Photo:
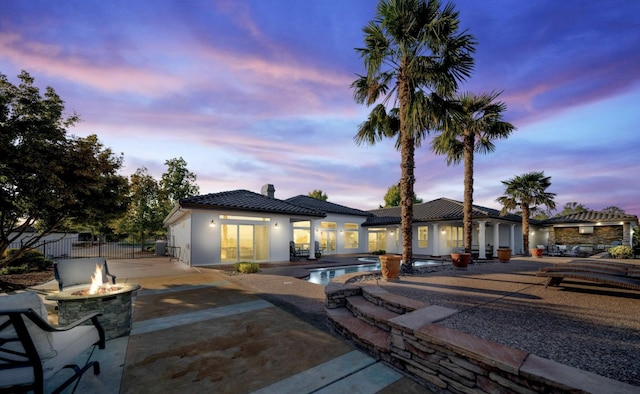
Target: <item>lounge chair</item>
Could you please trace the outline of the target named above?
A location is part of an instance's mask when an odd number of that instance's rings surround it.
[[[46,380],[64,368],[71,368],[75,373],[52,392],[59,393],[79,378],[91,367],[96,375],[100,373],[100,367],[97,361],[87,362],[84,366],[72,365],[71,362],[88,349],[97,344],[101,350],[105,348],[105,336],[104,331],[97,318],[101,314],[93,313],[65,327],[55,327],[50,325],[47,319],[47,311],[41,298],[34,292],[25,292],[0,296],[0,392],[20,392],[32,390],[36,393],[43,393]],[[81,325],[89,321],[94,325]]]
[[[567,245],[558,245],[558,251],[561,256],[564,256],[567,252]]]

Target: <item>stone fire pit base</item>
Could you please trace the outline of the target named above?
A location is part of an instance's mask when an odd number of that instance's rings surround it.
[[[140,285],[125,285],[119,291],[109,294],[78,296],[70,294],[79,290],[77,289],[64,291],[45,297],[48,299],[57,301],[58,307],[58,325],[63,326],[69,324],[91,313],[96,312],[103,313],[98,318],[105,331],[106,340],[128,335],[130,333],[132,324],[132,294],[139,289]]]

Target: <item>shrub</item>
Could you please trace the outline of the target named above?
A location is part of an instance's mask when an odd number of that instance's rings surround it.
[[[255,273],[259,272],[260,268],[258,263],[244,262],[240,262],[235,264],[235,269],[237,272],[244,273]]]
[[[373,251],[372,254],[375,255],[382,255],[386,254],[386,250],[376,250],[378,251]]]
[[[28,266],[24,265],[20,265],[22,266],[10,266],[3,268],[5,269],[0,270],[0,275],[1,275],[22,274],[28,272],[29,270]]]
[[[50,268],[52,264],[52,261],[45,258],[42,252],[35,249],[28,249],[18,258],[12,261],[9,265],[11,267],[23,267],[24,271],[33,270],[37,270],[41,271]],[[8,249],[3,255],[2,261],[18,253],[18,249]],[[3,266],[2,262],[0,262],[0,266]]]
[[[629,246],[623,245],[619,245],[621,246],[616,246],[609,249],[609,253],[612,258],[623,259],[630,259],[634,257],[633,251],[631,247]]]

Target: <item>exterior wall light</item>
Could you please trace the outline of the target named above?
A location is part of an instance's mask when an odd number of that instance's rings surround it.
[[[276,221],[274,227],[277,228],[279,227],[278,221],[277,223]]]
[[[215,220],[211,220],[210,225],[209,223],[210,228],[211,226],[212,228],[216,226]]]

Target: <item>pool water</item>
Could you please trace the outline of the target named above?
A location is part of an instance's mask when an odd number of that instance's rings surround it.
[[[328,284],[332,278],[350,273],[361,272],[381,270],[379,259],[375,258],[363,258],[357,260],[367,263],[365,264],[313,269],[309,270],[309,277],[307,281],[317,284],[324,285]],[[426,260],[428,261],[414,261],[414,267],[419,267],[433,265],[442,265],[441,261]]]

